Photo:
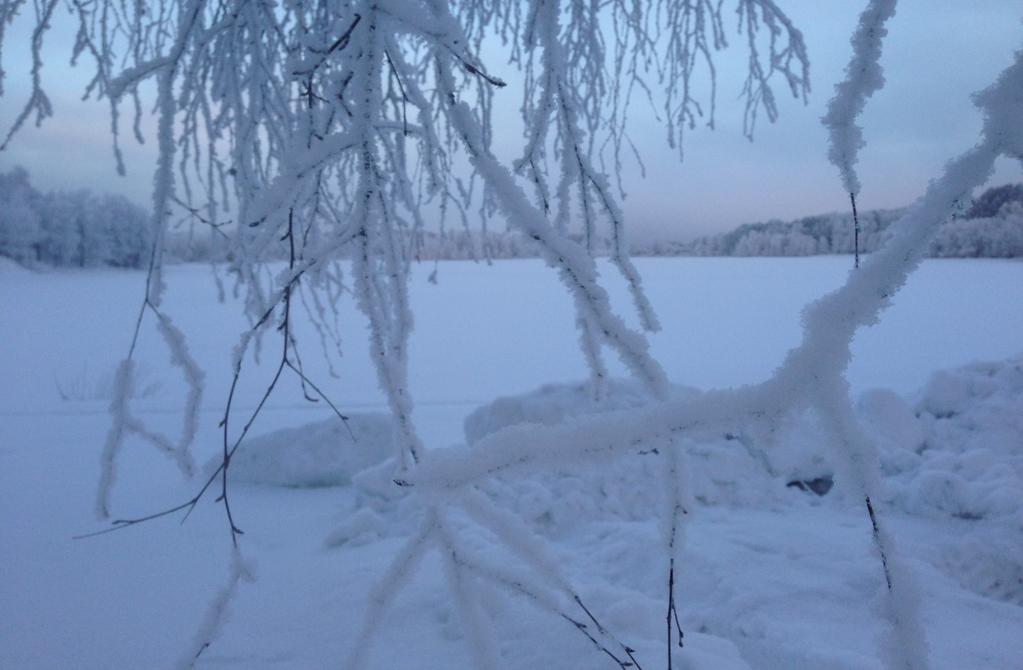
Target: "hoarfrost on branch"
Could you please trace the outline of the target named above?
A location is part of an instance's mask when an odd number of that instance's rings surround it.
[[[227,474],[232,457],[282,373],[295,373],[307,394],[328,399],[302,364],[290,326],[293,295],[304,288],[319,289],[305,305],[324,344],[334,338],[343,257],[350,257],[355,301],[370,323],[371,356],[398,427],[394,479],[422,503],[422,521],[373,589],[349,667],[362,667],[385,612],[429,551],[438,552],[477,667],[499,667],[479,588],[483,585],[524,597],[538,609],[556,614],[620,667],[639,666],[632,649],[598,621],[545,545],[519,518],[494,505],[475,485],[494,474],[573,464],[659,442],[666,502],[663,523],[670,657],[674,572],[680,566],[686,505],[684,438],[711,431],[766,431],[788,414],[808,408],[818,411],[844,464],[843,480],[866,500],[887,584],[888,635],[881,654],[891,670],[924,669],[927,655],[913,580],[869,501],[880,485],[874,448],[855,422],[845,376],[853,334],[876,319],[919,262],[932,235],[958,201],[987,178],[998,155],[1023,157],[1023,55],[977,101],[986,118],[981,142],[955,160],[899,222],[895,236],[838,290],[806,308],[802,340],[770,379],[758,385],[670,400],[665,373],[650,353],[646,334],[660,326],[627,250],[619,173],[628,155],[640,156],[627,131],[633,106],[648,103],[661,112],[669,143],[681,151],[682,137],[701,118],[713,127],[718,84],[712,55],[729,44],[724,2],[677,0],[585,2],[581,0],[292,0],[288,2],[68,0],[77,31],[73,57],[92,60],[94,75],[86,93],[109,100],[116,165],[124,106],[138,138],[144,101],[155,96],[159,155],[153,191],[153,249],[145,291],[128,354],[118,369],[97,505],[99,516],[109,517],[116,458],[126,433],[137,433],[173,458],[187,475],[203,378],[180,333],[161,308],[164,234],[173,216],[182,216],[223,239],[230,252],[229,272],[243,289],[250,328],[241,334],[230,365],[237,385],[247,357],[266,355],[263,341],[280,336],[281,362],[256,411],[232,434],[231,394],[223,416],[223,461],[193,499],[157,514],[115,521],[115,529],[192,508],[207,491],[219,488],[233,544],[228,583],[215,597],[181,666],[191,666],[220,629],[230,600],[249,573],[230,503]],[[533,243],[571,296],[596,396],[606,382],[604,350],[618,356],[652,396],[646,407],[544,427],[508,427],[472,447],[431,451],[417,433],[407,375],[408,339],[414,322],[408,287],[409,268],[426,229],[426,204],[465,227],[499,214]],[[749,67],[742,91],[747,135],[761,113],[777,118],[776,81],[798,99],[809,93],[808,58],[801,33],[773,0],[735,0],[734,8]],[[854,56],[825,120],[832,134],[830,154],[851,194],[860,189],[853,165],[862,140],[856,118],[883,80],[878,62],[885,21],[894,11],[894,0],[871,0],[853,37]],[[130,411],[138,327],[150,313],[189,386],[188,415],[178,440],[148,431]],[[524,148],[511,166],[494,155],[494,105],[508,102],[501,70],[510,67],[523,72]],[[33,2],[31,93],[7,138],[32,117],[39,123],[53,113],[45,92],[42,46],[59,0]],[[592,246],[598,224],[611,230],[611,261],[627,282],[642,329],[633,329],[615,312],[596,271]],[[461,540],[455,514],[489,530],[513,560],[495,566]],[[16,0],[0,5],[0,45],[4,29],[26,5]],[[483,45],[503,43],[508,60],[494,63]],[[269,276],[264,270],[284,249],[288,268]],[[582,227],[581,243],[568,234],[575,221]]]

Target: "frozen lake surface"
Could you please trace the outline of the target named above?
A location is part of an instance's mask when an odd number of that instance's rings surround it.
[[[145,278],[138,272],[104,271],[31,273],[3,265],[0,275],[0,616],[0,668],[170,668],[191,639],[206,605],[223,581],[229,542],[221,511],[206,500],[185,525],[169,518],[97,538],[73,541],[70,536],[99,528],[91,512],[108,414],[109,373],[127,349]],[[871,552],[869,523],[859,509],[835,496],[819,498],[792,489],[775,491],[766,482],[762,494],[711,493],[692,515],[679,607],[693,670],[823,668],[875,670],[879,619],[872,601],[882,575]],[[243,585],[221,637],[196,663],[203,668],[339,668],[357,632],[369,588],[415,525],[400,503],[368,505],[363,491],[349,484],[326,489],[239,485],[231,498],[258,581]],[[437,285],[427,282],[431,263],[413,269],[410,374],[416,421],[429,448],[464,443],[462,422],[471,411],[498,398],[587,377],[569,300],[552,272],[537,260],[440,263]],[[705,390],[765,380],[800,337],[799,314],[804,304],[840,285],[850,268],[848,257],[792,259],[666,258],[636,260],[664,329],[651,337],[653,351],[673,383]],[[923,588],[923,612],[934,669],[1015,669],[1023,655],[1023,602],[1013,602],[1012,584],[984,587],[985,575],[1022,584],[1023,520],[1020,500],[999,500],[978,520],[901,493],[921,484],[912,463],[892,475],[886,513]],[[913,406],[934,371],[1018,356],[1023,348],[1023,262],[988,260],[927,260],[896,297],[879,324],[856,335],[848,377],[855,395],[876,388],[891,389]],[[632,645],[644,667],[664,667],[664,579],[654,514],[593,473],[579,476],[577,499],[562,495],[571,482],[542,480],[496,493],[552,543],[566,572],[609,628]],[[208,373],[196,457],[201,464],[220,448],[218,427],[230,378],[230,353],[244,324],[235,300],[219,305],[208,267],[169,267],[165,310],[187,335],[192,353]],[[472,665],[438,562],[430,557],[391,610],[369,663],[372,668],[468,668]],[[614,668],[566,623],[496,592],[485,598],[504,668]],[[367,355],[366,324],[347,298],[340,314],[345,353],[329,376],[316,333],[300,323],[298,334],[305,368],[344,412],[386,411]],[[115,515],[140,515],[182,502],[197,489],[149,446],[129,439],[113,493]],[[180,419],[184,389],[149,321],[138,352],[150,396],[132,403],[139,416],[172,433]],[[997,448],[959,436],[954,468],[981,471],[968,484],[1021,475],[1019,424],[982,422]],[[253,428],[254,435],[331,418],[329,408],[305,402],[296,382],[286,377]],[[236,410],[251,411],[273,370],[278,343],[268,338],[261,366],[246,365]],[[1018,400],[1011,380],[998,387],[1000,412]],[[1007,552],[1011,557],[977,577],[968,569]],[[624,287],[611,279],[612,297],[623,313],[630,314]],[[624,469],[622,479],[642,489],[644,472]],[[920,429],[944,439],[950,431],[933,422]],[[972,416],[991,416],[991,405],[971,407]],[[612,376],[624,377],[625,368],[609,358]],[[987,495],[971,488],[956,504]]]

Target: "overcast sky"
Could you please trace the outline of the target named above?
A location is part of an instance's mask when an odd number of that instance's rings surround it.
[[[684,163],[666,147],[664,131],[649,114],[634,114],[633,137],[646,159],[647,177],[642,179],[635,165],[626,164],[624,179],[629,196],[624,205],[633,236],[686,239],[751,221],[793,217],[842,209],[848,204],[835,169],[826,161],[826,135],[818,121],[850,55],[848,37],[865,2],[858,0],[777,0],[805,35],[811,62],[812,89],[808,106],[787,96],[778,98],[781,117],[773,126],[763,117],[752,144],[741,135],[742,109],[738,97],[744,78],[745,56],[741,40],[731,36],[732,47],[718,55],[719,87],[717,130],[700,127],[687,134]],[[867,145],[860,153],[861,207],[898,207],[914,200],[948,160],[975,143],[982,123],[969,94],[986,86],[1010,62],[1013,50],[1023,47],[1023,3],[1013,0],[902,0],[892,21],[882,61],[888,85],[871,99],[862,118]],[[0,172],[21,164],[29,170],[36,186],[45,190],[83,188],[121,193],[143,204],[148,202],[155,160],[152,141],[140,148],[125,138],[129,176],[117,177],[110,150],[108,109],[104,103],[80,102],[84,73],[67,68],[71,35],[62,19],[48,46],[44,76],[57,114],[40,129],[26,128],[0,156]],[[4,132],[27,94],[27,35],[22,24],[17,22],[4,43],[5,95],[0,101],[0,119]],[[992,184],[1023,180],[1020,164],[1002,160]],[[508,88],[497,94],[510,100],[504,109],[518,110],[519,93]],[[520,140],[517,128],[499,143],[512,148]],[[734,17],[728,9],[728,29],[734,29]],[[501,75],[500,62],[489,68]]]

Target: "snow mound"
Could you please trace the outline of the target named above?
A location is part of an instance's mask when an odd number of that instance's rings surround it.
[[[890,486],[895,492],[894,503],[906,511],[921,514],[951,516],[966,519],[1008,518],[1023,513],[1023,355],[1001,362],[972,364],[959,369],[937,372],[918,395],[915,414],[925,437],[915,449],[916,462],[903,467]]]
[[[506,427],[527,423],[547,425],[556,425],[571,417],[640,407],[650,402],[650,395],[637,383],[621,380],[609,380],[603,399],[595,400],[589,381],[572,384],[546,384],[535,391],[520,395],[502,397],[473,411],[464,421],[464,432],[467,443],[471,445],[490,434]],[[672,393],[679,396],[696,393],[694,389],[683,387],[673,387]]]
[[[889,389],[871,389],[861,394],[858,399],[856,408],[863,427],[874,441],[883,456],[883,466],[897,472],[906,461],[905,453],[915,454],[925,445],[927,436],[924,425],[918,418],[910,402]]]
[[[679,667],[683,670],[751,670],[751,666],[745,661],[736,645],[731,641],[725,638],[696,632],[686,632],[685,646],[679,651],[674,652],[678,657]]]
[[[565,529],[581,522],[601,520],[638,520],[651,518],[660,511],[662,488],[659,484],[664,473],[663,443],[653,441],[639,447],[636,453],[613,457],[608,460],[524,476],[493,477],[482,485],[489,494],[531,522],[548,529]],[[705,436],[698,441],[686,440],[691,495],[697,501],[707,504],[751,504],[784,494],[787,479],[774,473],[764,452],[747,436],[724,434]],[[489,434],[506,427],[527,423],[556,425],[570,418],[637,407],[650,402],[650,397],[637,384],[613,379],[608,385],[604,400],[594,401],[588,382],[569,384],[547,384],[530,393],[498,399],[475,410],[464,422],[465,436],[470,446]],[[672,393],[677,396],[697,394],[695,389],[674,386]]]
[[[0,255],[0,274],[29,274],[30,270],[21,265],[16,261],[5,256]]]
[[[386,521],[370,507],[361,507],[343,520],[335,529],[330,532],[324,540],[324,546],[328,549],[344,545],[353,546],[360,546],[380,539],[384,536],[382,530],[386,528]]]
[[[1023,355],[998,363],[980,363],[937,373],[915,397],[905,398],[888,389],[869,390],[859,397],[856,409],[862,426],[877,447],[890,505],[906,513],[934,517],[968,519],[1006,519],[1023,513]],[[765,502],[783,496],[786,486],[823,496],[832,482],[834,452],[816,418],[809,412],[786,417],[764,434],[737,432],[685,440],[691,495],[699,503],[741,505]],[[592,518],[647,519],[658,509],[663,462],[660,444],[650,443],[607,463],[531,475],[495,478],[484,487],[528,519],[556,526]],[[594,402],[587,383],[544,386],[531,393],[499,399],[474,411],[465,421],[465,438],[470,445],[501,428],[528,423],[555,425],[573,417],[636,407],[650,401],[640,388],[628,382],[611,381],[605,400]],[[677,387],[676,394],[695,394],[699,391]]]
[[[965,534],[954,543],[946,546],[938,563],[939,567],[958,581],[962,587],[979,595],[1023,607],[1023,515],[1019,515],[1009,524],[991,524]]]
[[[260,435],[244,442],[232,458],[230,466],[230,478],[235,482],[298,488],[348,485],[354,475],[383,461],[394,452],[395,423],[389,415],[380,413],[350,414],[347,424],[336,417],[323,421]],[[221,458],[215,457],[205,467],[210,474],[220,463]]]

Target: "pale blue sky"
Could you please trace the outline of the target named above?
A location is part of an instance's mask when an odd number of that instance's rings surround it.
[[[666,145],[664,132],[648,113],[634,114],[633,138],[645,156],[648,177],[642,180],[635,166],[627,162],[623,176],[629,196],[624,205],[634,238],[687,238],[757,220],[794,217],[845,208],[847,199],[834,168],[826,161],[826,135],[818,121],[850,54],[848,36],[864,3],[857,0],[777,0],[805,34],[811,61],[812,92],[807,107],[787,96],[780,98],[781,119],[773,126],[762,119],[753,144],[741,136],[742,111],[738,96],[744,78],[744,53],[737,38],[729,50],[718,55],[719,87],[717,130],[700,127],[687,135],[684,163]],[[862,118],[867,145],[861,152],[862,207],[898,207],[917,197],[946,161],[976,142],[981,122],[969,94],[987,85],[1010,61],[1013,50],[1023,47],[1023,3],[1013,0],[902,0],[892,21],[882,63],[888,83],[870,102]],[[80,102],[84,73],[67,68],[71,35],[58,20],[58,31],[50,38],[44,72],[57,115],[40,129],[26,128],[0,158],[0,171],[23,164],[41,189],[82,187],[122,193],[143,204],[148,202],[154,162],[153,141],[140,147],[125,136],[128,177],[117,177],[112,159],[106,103]],[[0,121],[5,129],[23,101],[27,90],[27,36],[17,23],[3,46],[7,93],[0,101]],[[1001,161],[992,184],[1022,180],[1023,172],[1017,162]],[[515,128],[499,141],[499,147],[519,147],[519,127],[512,121],[497,126]],[[507,89],[498,93],[510,100],[503,109],[518,110],[519,92]],[[508,67],[498,62],[489,68],[498,74]]]

